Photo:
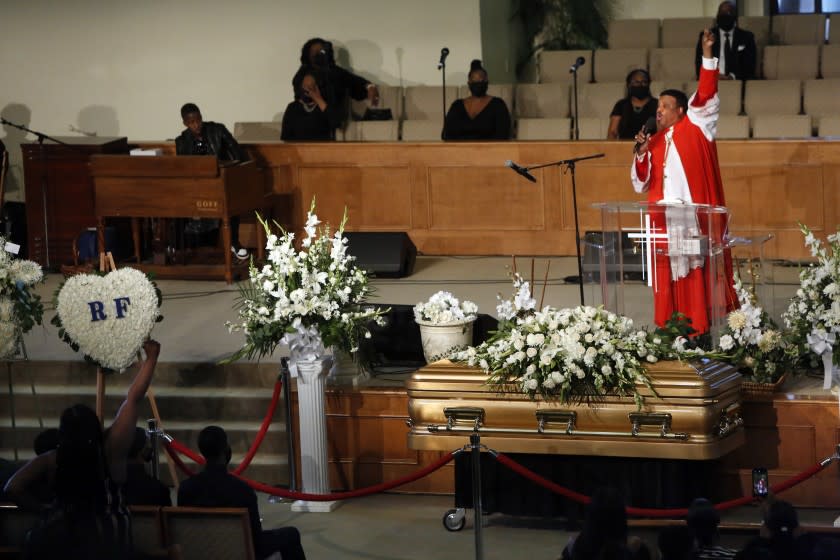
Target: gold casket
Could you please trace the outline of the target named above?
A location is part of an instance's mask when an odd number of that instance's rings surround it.
[[[443,360],[429,365],[415,372],[407,383],[409,402],[409,427],[408,444],[410,449],[448,451],[464,446],[473,430],[479,432],[482,445],[499,452],[636,457],[700,460],[716,459],[739,447],[744,441],[743,421],[740,412],[741,375],[734,367],[710,360],[692,362],[664,361],[646,367],[656,395],[643,385],[638,386],[646,399],[640,411],[632,397],[607,396],[576,404],[565,404],[530,398],[524,394],[500,392],[486,385],[487,376],[481,370]]]

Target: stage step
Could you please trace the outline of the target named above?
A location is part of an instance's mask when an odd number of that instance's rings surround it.
[[[152,385],[164,430],[180,441],[196,451],[198,434],[205,426],[213,424],[224,427],[228,433],[233,453],[232,465],[237,465],[250,447],[268,410],[277,377],[277,365],[241,363],[228,365],[172,362],[158,364]],[[42,428],[57,427],[61,411],[77,402],[95,406],[96,368],[83,362],[15,362],[6,371],[4,389],[0,396],[0,408],[4,413],[0,420],[0,458],[13,461],[16,447],[21,461],[32,457],[32,441]],[[268,432],[246,476],[269,484],[288,485],[287,447],[284,403],[281,396]],[[135,373],[133,368],[124,373],[109,374],[106,378],[106,396],[104,405],[106,425],[110,424]],[[141,408],[139,426],[145,426],[147,419],[153,416],[147,399]],[[12,399],[9,393],[9,374],[12,380],[16,430],[12,430]],[[161,472],[165,481],[170,479],[163,454]],[[36,391],[32,395],[32,382]]]

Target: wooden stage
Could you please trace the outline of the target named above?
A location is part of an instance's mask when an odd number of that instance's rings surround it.
[[[821,381],[809,378],[799,378],[787,382],[785,391],[766,396],[745,396],[742,408],[747,442],[739,449],[723,458],[718,464],[718,472],[709,474],[717,478],[719,495],[709,497],[718,501],[751,494],[751,469],[761,465],[768,468],[771,486],[805,470],[834,453],[840,439],[837,397],[814,389]],[[374,378],[364,387],[328,386],[327,395],[328,444],[332,487],[336,489],[356,489],[404,476],[435,461],[443,452],[409,450],[407,444],[408,396],[402,385],[380,383]],[[808,480],[783,493],[782,497],[799,507],[837,508],[840,503],[840,471],[836,462]],[[431,475],[395,490],[410,493],[439,493],[450,494],[454,492],[454,463],[450,463]],[[293,417],[297,419],[297,398],[293,391]]]
[[[267,142],[245,145],[268,175],[266,183],[275,192],[275,216],[291,227],[301,227],[312,196],[316,197],[319,218],[337,225],[346,206],[349,212],[348,231],[406,231],[421,253],[431,255],[575,255],[571,176],[563,168],[549,167],[532,171],[538,182],[531,183],[504,165],[508,159],[524,166],[601,153],[606,157],[576,164],[577,199],[582,232],[600,229],[600,214],[590,206],[595,202],[643,200],[630,185],[631,144],[625,141],[574,141],[570,142],[406,143],[297,143]],[[800,260],[809,258],[796,222],[808,224],[817,234],[834,231],[840,222],[840,142],[828,140],[735,140],[717,142],[727,204],[732,213],[732,234],[748,237],[772,233],[776,237],[765,246],[764,258]],[[175,149],[171,143],[145,143],[142,147],[160,147],[170,154]]]

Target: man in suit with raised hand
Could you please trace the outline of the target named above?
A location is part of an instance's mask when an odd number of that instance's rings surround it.
[[[716,39],[711,55],[719,60],[719,79],[726,80],[734,79],[739,80],[754,79],[756,70],[756,45],[754,36],[752,32],[737,27],[737,9],[734,2],[727,0],[719,5],[715,26],[710,30]],[[699,78],[702,57],[703,53],[702,48],[703,32],[701,32],[696,45],[695,64],[696,73]]]

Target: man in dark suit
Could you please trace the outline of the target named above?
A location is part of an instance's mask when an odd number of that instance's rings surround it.
[[[754,36],[751,32],[737,27],[737,10],[734,2],[726,0],[720,4],[716,18],[717,25],[711,30],[716,39],[713,49],[713,57],[718,58],[719,62],[720,79],[726,80],[731,79],[743,80],[754,79],[756,70],[756,45]],[[695,64],[696,72],[698,76],[701,63],[702,53],[701,41],[703,36],[701,31],[696,47]]]
[[[179,487],[177,499],[178,506],[233,508],[245,508],[249,510],[253,540],[257,558],[264,559],[279,551],[283,560],[305,560],[305,555],[301,544],[299,531],[293,527],[285,527],[263,531],[258,508],[256,493],[243,481],[227,471],[231,456],[231,451],[226,433],[220,426],[208,426],[200,432],[198,440],[199,450],[206,460],[205,468],[199,473],[183,481]]]

